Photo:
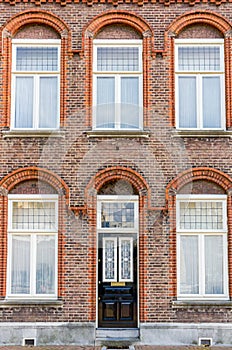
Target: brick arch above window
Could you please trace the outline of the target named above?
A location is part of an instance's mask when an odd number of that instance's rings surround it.
[[[83,43],[83,52],[86,62],[86,73],[87,77],[86,82],[86,110],[90,112],[87,115],[87,126],[92,127],[92,114],[91,109],[93,104],[92,93],[93,80],[92,76],[93,56],[93,40],[102,29],[107,26],[117,24],[121,24],[130,27],[141,35],[143,44],[143,101],[144,115],[143,126],[146,128],[149,124],[147,111],[151,105],[150,92],[150,88],[148,82],[151,63],[151,58],[153,53],[154,43],[154,37],[153,32],[149,24],[141,17],[131,12],[121,11],[108,11],[110,12],[105,12],[97,16],[84,28],[82,37]]]
[[[23,27],[36,25],[50,27],[55,32],[61,40],[61,45],[60,64],[61,68],[60,73],[60,127],[64,126],[65,122],[66,100],[65,96],[66,94],[66,89],[65,78],[67,67],[66,68],[68,56],[71,51],[71,33],[69,28],[64,21],[57,16],[50,12],[38,9],[31,9],[19,13],[14,16],[2,27],[0,35],[1,41],[0,45],[1,49],[0,53],[3,57],[3,96],[4,98],[2,107],[2,114],[4,117],[0,123],[4,127],[10,127],[11,103],[11,78],[12,46],[12,40]]]
[[[57,175],[50,171],[46,169],[34,167],[29,167],[25,168],[18,169],[9,174],[2,179],[0,183],[1,192],[7,195],[14,187],[23,182],[28,181],[35,180],[38,182],[46,183],[52,187],[60,195],[65,195],[66,203],[70,202],[69,201],[69,188],[61,178]]]
[[[165,39],[166,55],[170,58],[169,62],[170,72],[170,109],[170,121],[172,126],[176,127],[175,118],[175,92],[174,83],[175,79],[174,72],[175,72],[174,57],[175,48],[174,41],[182,32],[191,26],[202,25],[206,25],[215,29],[219,33],[214,37],[218,38],[218,34],[221,34],[221,37],[224,38],[224,51],[225,55],[224,59],[225,65],[225,110],[226,128],[230,128],[232,125],[232,113],[231,82],[232,75],[231,70],[232,61],[230,53],[231,51],[232,39],[231,30],[232,26],[230,22],[222,16],[211,11],[191,11],[193,12],[186,13],[173,21],[167,30],[165,34]],[[210,35],[210,40],[212,37]],[[187,38],[185,35],[185,39]]]

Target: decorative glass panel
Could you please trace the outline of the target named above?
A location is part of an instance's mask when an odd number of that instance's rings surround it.
[[[219,230],[223,229],[223,206],[222,202],[215,202],[217,201],[209,202],[204,202],[200,201],[194,202],[191,201],[187,202],[180,202],[180,229],[189,230],[187,229],[196,230]]]
[[[120,237],[119,240],[119,280],[122,281],[133,281],[133,238],[129,237]]]
[[[115,281],[113,282],[117,281],[117,238],[115,237],[109,238],[111,237],[106,237],[108,238],[103,238],[103,281],[107,282]]]
[[[36,294],[55,294],[55,236],[46,236],[40,235],[42,236],[37,236],[37,244],[36,267]]]
[[[179,263],[180,273],[180,294],[199,294],[199,267],[198,236],[180,236],[180,259]]]
[[[17,47],[16,52],[16,70],[21,71],[58,71],[58,49],[54,47]]]
[[[139,47],[98,47],[97,50],[97,70],[100,71],[139,71]]]
[[[56,222],[56,218],[55,203],[46,201],[42,202],[24,201],[19,201],[17,202],[13,202],[12,229],[23,230],[53,230],[57,228],[55,226]]]
[[[134,212],[134,203],[132,202],[103,202],[101,208],[101,227],[104,228],[133,228],[134,226],[134,219],[135,221]]]
[[[224,282],[223,259],[223,236],[206,235],[205,238],[205,294],[224,294]]]
[[[30,294],[30,258],[31,236],[16,236],[16,235],[12,237],[11,267],[11,294]]]
[[[182,71],[218,71],[221,69],[220,62],[220,48],[215,46],[216,47],[208,46],[194,46],[190,47],[178,47],[178,69]]]

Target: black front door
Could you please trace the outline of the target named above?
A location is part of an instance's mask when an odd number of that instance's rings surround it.
[[[137,327],[137,242],[135,234],[111,234],[101,233],[99,237],[98,266],[98,326],[105,328],[133,328]]]

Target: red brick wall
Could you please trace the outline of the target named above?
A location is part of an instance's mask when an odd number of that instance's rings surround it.
[[[231,22],[232,10],[229,2],[216,6],[208,2],[198,3],[193,8],[187,3],[172,3],[169,7],[160,2],[151,2],[142,4],[125,2],[119,4],[117,10],[109,3],[101,2],[88,7],[85,3],[71,2],[62,7],[59,2],[43,2],[39,8],[32,3],[17,2],[14,7],[4,2],[0,3],[0,21],[3,39],[1,47],[0,76],[0,131],[8,130],[10,123],[10,98],[11,38],[42,37],[50,38],[62,37],[61,112],[61,123],[64,137],[29,137],[25,138],[0,136],[0,170],[2,196],[0,198],[1,215],[0,226],[0,295],[4,299],[6,287],[7,232],[7,191],[30,191],[37,182],[35,168],[48,169],[42,177],[46,190],[58,191],[60,200],[59,223],[59,296],[63,302],[61,306],[35,305],[0,308],[0,321],[68,321],[72,322],[95,321],[96,315],[96,196],[108,182],[119,180],[128,181],[140,196],[140,243],[139,248],[140,262],[139,266],[140,286],[140,321],[145,322],[232,322],[231,311],[218,306],[204,307],[190,307],[187,311],[173,306],[172,302],[176,296],[175,196],[178,191],[198,193],[228,193],[231,187],[232,169],[231,162],[232,140],[228,137],[175,137],[175,122],[173,64],[173,37],[225,37],[227,126],[231,127]],[[115,38],[143,38],[144,64],[144,89],[145,125],[149,138],[118,138],[88,137],[87,132],[91,129],[92,79],[92,38],[109,38],[111,34]],[[232,295],[231,204],[230,195],[228,200],[229,232],[230,295]],[[194,172],[194,178],[187,170],[199,167],[205,171]],[[176,179],[168,188],[168,195],[165,190],[172,179]],[[30,172],[17,170],[30,167]],[[210,176],[208,169],[215,169]]]

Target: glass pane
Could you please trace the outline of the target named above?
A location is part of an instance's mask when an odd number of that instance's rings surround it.
[[[114,202],[116,203],[108,202],[104,202],[102,203],[101,212],[101,227],[104,228],[118,228],[116,227],[125,228],[133,228],[134,226],[134,203],[128,202]]]
[[[125,281],[133,281],[133,271],[132,267],[133,257],[133,250],[132,239],[128,238],[121,238],[119,239],[120,243],[120,280]]]
[[[180,229],[191,229],[198,230],[196,229],[207,230],[214,230],[223,229],[223,202],[203,202],[199,201],[195,202],[190,201],[188,202],[180,202]]]
[[[37,245],[36,268],[36,294],[55,294],[55,236],[37,236]]]
[[[139,47],[98,47],[97,50],[97,70],[100,71],[139,71]]]
[[[103,238],[103,280],[106,281],[116,281],[117,279],[117,239],[115,238]]]
[[[220,128],[221,126],[221,96],[220,77],[204,77],[203,80],[203,127],[206,128]]]
[[[178,78],[179,88],[179,127],[184,128],[196,128],[197,126],[197,116],[196,93],[196,78],[194,77],[180,77]]]
[[[198,236],[180,236],[180,260],[179,264],[180,276],[180,294],[199,294],[199,274],[198,251]]]
[[[18,201],[13,203],[12,228],[20,230],[37,230],[35,229],[47,230],[56,229],[55,202],[36,202]]]
[[[57,126],[58,112],[58,81],[57,77],[41,77],[40,80],[40,88],[39,111],[39,127],[42,128],[56,128]]]
[[[33,90],[33,86],[34,82],[33,77],[16,77],[16,81],[15,102],[15,128],[32,128],[33,126],[33,94],[34,94]]]
[[[178,47],[178,69],[182,71],[219,71],[221,67],[220,66],[220,48],[217,46],[194,46],[190,47]]]
[[[11,270],[11,294],[30,294],[30,236],[12,236],[12,248],[11,265],[12,263]]]
[[[223,259],[223,236],[205,236],[205,294],[224,294],[224,282]]]
[[[134,128],[138,129],[139,127],[139,113],[140,115],[139,106],[139,78],[137,77],[122,77],[121,80],[121,128]]]
[[[98,77],[97,80],[97,96],[96,119],[96,127],[99,128],[114,128],[115,126],[115,78],[113,77]]]
[[[58,71],[58,48],[52,47],[16,47],[16,70],[21,71]]]

